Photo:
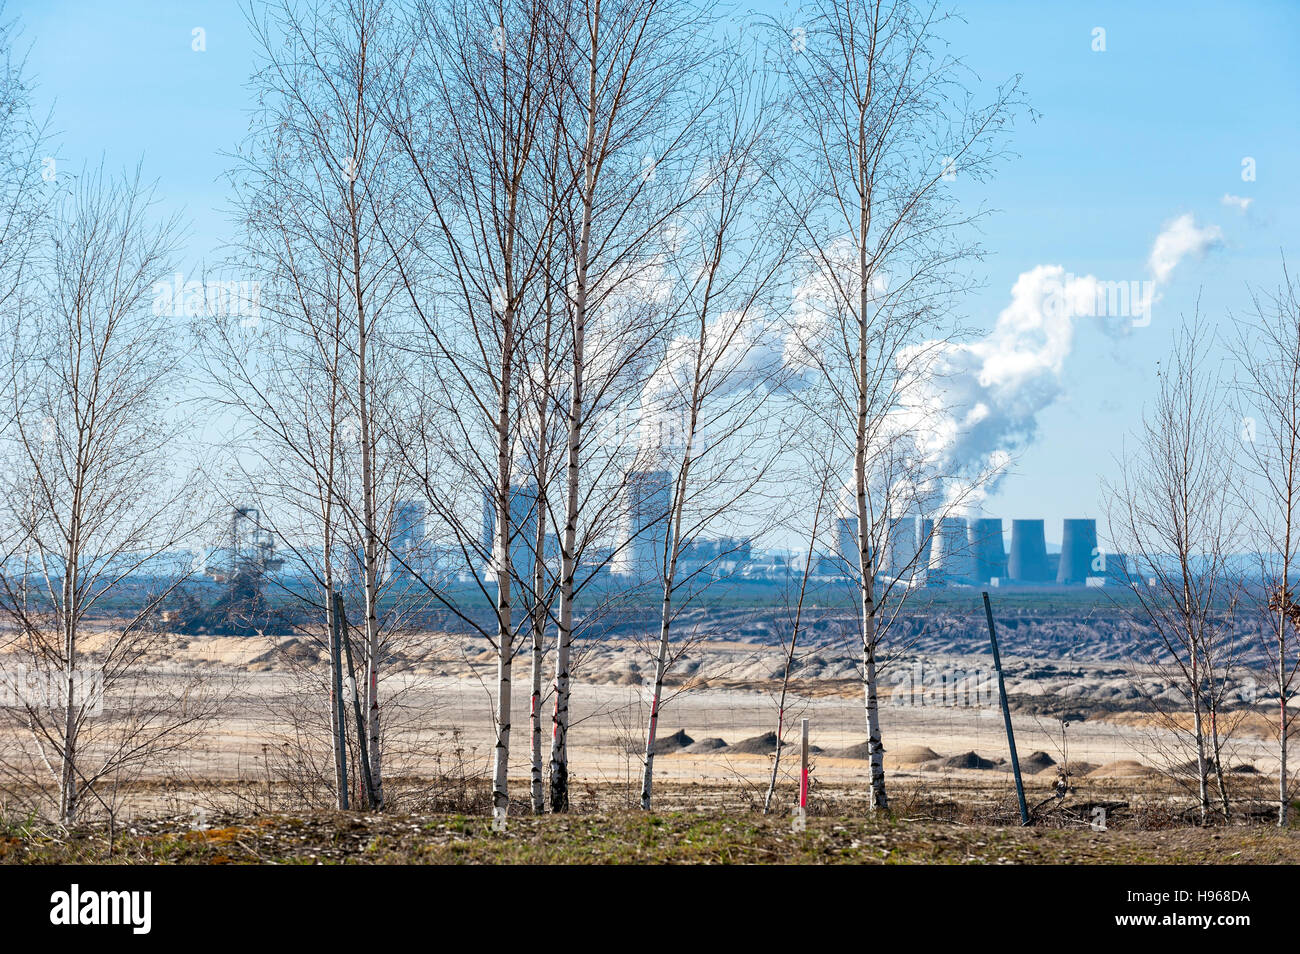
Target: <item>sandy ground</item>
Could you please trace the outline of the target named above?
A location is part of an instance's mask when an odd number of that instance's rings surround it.
[[[220,714],[174,763],[147,771],[154,778],[181,775],[190,780],[264,778],[267,750],[294,736],[283,714],[298,682],[282,656],[283,640],[194,638],[157,667],[150,677],[174,690],[199,674],[230,691]],[[386,762],[386,771],[428,777],[456,762],[469,775],[490,769],[495,666],[489,653],[457,647],[406,665],[383,682],[383,695],[402,700],[397,720],[406,723]],[[775,729],[780,655],[767,646],[713,642],[696,647],[675,671],[658,727],[661,740],[682,729],[692,740],[722,739],[729,747]],[[569,749],[575,784],[638,786],[649,696],[639,674],[649,670],[642,648],[630,642],[602,645],[586,654],[573,691],[574,721]],[[869,766],[865,760],[835,757],[837,751],[866,741],[861,692],[851,654],[818,650],[804,659],[786,707],[783,777],[788,782],[796,769],[799,720],[809,719],[815,779],[821,785],[866,786]],[[910,750],[926,746],[940,759],[972,752],[994,763],[1009,756],[1001,711],[992,695],[983,704],[882,706],[885,758],[894,778],[969,778],[995,790],[1012,786],[1006,766],[969,770],[908,761]],[[1150,717],[1138,712],[1099,713],[1068,724],[1064,745],[1060,719],[1019,713],[1012,718],[1021,759],[1039,750],[1055,761],[1105,766],[1120,762],[1166,767],[1173,735],[1150,726]],[[1029,660],[1007,659],[1009,694],[1069,694],[1071,699],[1109,698],[1139,677],[1117,677],[1115,667],[1072,662],[1065,672]],[[665,781],[762,787],[772,771],[770,754],[741,754],[723,748],[711,754],[667,753],[656,758],[656,774]],[[530,767],[528,659],[521,657],[515,665],[511,778],[527,780]],[[1234,738],[1226,765],[1248,764],[1264,774],[1277,771],[1272,745],[1261,733]],[[986,676],[987,659],[927,656],[908,659],[903,666]],[[549,745],[551,699],[543,699],[543,750]],[[1051,768],[1030,780],[1031,787],[1051,786],[1057,771]]]

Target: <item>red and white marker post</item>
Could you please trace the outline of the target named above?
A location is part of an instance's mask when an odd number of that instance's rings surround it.
[[[806,812],[809,783],[809,721],[806,717],[801,722],[801,777],[799,803],[801,811]]]

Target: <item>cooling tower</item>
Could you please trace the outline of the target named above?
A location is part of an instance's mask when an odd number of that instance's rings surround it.
[[[1061,555],[1057,577],[1057,582],[1063,584],[1084,585],[1088,576],[1102,576],[1103,572],[1100,567],[1094,572],[1092,565],[1096,555],[1097,546],[1096,521],[1092,519],[1066,519],[1063,523],[1063,533]]]
[[[1045,541],[1044,521],[1039,519],[1013,520],[1011,546],[1008,564],[1008,574],[1011,579],[1018,582],[1042,583],[1050,580]]]
[[[841,564],[841,572],[850,577],[859,577],[861,570],[861,556],[859,552],[858,529],[858,517],[841,517],[836,519],[836,556]]]
[[[902,580],[909,580],[914,574],[920,576],[918,553],[918,541],[917,518],[913,516],[903,516],[895,519],[891,526],[886,575]]]
[[[937,540],[934,531],[934,521],[930,518],[916,518],[916,536],[915,541],[917,557],[912,577],[914,584],[925,584],[930,574],[931,555],[936,552]]]
[[[935,533],[931,550],[930,571],[927,585],[950,585],[956,583],[968,583],[974,578],[974,561],[968,538],[967,520],[959,517],[948,517],[941,520]]]
[[[627,471],[624,495],[623,534],[624,548],[610,567],[616,572],[643,580],[652,579],[662,572],[668,529],[668,520],[672,489],[671,475],[666,471]]]
[[[1002,520],[998,518],[972,518],[968,525],[968,545],[973,558],[973,580],[982,583],[987,583],[993,578],[1003,578],[1007,576],[1006,558],[1003,543]]]

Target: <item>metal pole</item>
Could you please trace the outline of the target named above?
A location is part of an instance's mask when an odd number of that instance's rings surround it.
[[[1012,725],[1005,688],[989,595],[985,590],[983,598],[989,629],[993,656],[998,682],[999,693],[1019,804],[1019,809],[1023,826],[1029,826],[1030,822],[1021,773],[1015,744]]]
[[[801,722],[801,776],[799,805],[801,809],[806,810],[809,784],[809,771],[808,767],[809,755],[809,719],[803,718]]]
[[[349,796],[347,776],[346,737],[346,713],[343,694],[342,655],[342,632],[339,616],[335,608],[336,593],[331,590],[331,598],[329,629],[331,669],[330,699],[332,730],[335,746],[336,781],[338,789],[338,807],[342,810],[349,810]]]

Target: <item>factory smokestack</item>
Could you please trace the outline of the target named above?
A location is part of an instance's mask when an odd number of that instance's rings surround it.
[[[1003,578],[1007,577],[1006,557],[1003,543],[1002,522],[1001,518],[972,518],[968,525],[968,539],[970,552],[973,556],[975,582],[986,583],[995,578]]]
[[[1063,523],[1063,534],[1061,555],[1057,577],[1057,583],[1083,585],[1089,576],[1100,576],[1105,575],[1100,567],[1094,572],[1092,565],[1097,553],[1096,521],[1092,519],[1066,519]]]
[[[1012,536],[1008,570],[1010,578],[1019,582],[1032,582],[1037,583],[1048,582],[1050,578],[1046,549],[1044,523],[1042,519],[1012,520]]]

